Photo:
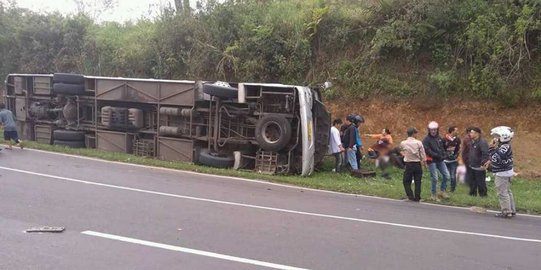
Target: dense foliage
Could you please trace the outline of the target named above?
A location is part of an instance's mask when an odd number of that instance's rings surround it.
[[[326,93],[329,98],[354,97],[361,98],[373,96],[406,97],[422,95],[451,96],[468,96],[478,98],[496,98],[511,103],[526,100],[541,100],[541,54],[539,45],[541,29],[541,5],[538,0],[367,0],[231,0],[221,1],[209,0],[195,10],[176,12],[174,8],[164,8],[160,16],[154,19],[122,24],[112,22],[98,23],[83,14],[66,17],[59,14],[39,14],[12,6],[0,5],[0,75],[20,73],[78,72],[92,75],[240,81],[256,81],[306,84],[331,80],[338,86]]]

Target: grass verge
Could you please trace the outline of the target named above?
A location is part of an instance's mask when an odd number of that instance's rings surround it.
[[[338,174],[331,172],[334,161],[330,157],[326,159],[322,168],[311,177],[268,175],[247,171],[239,171],[227,169],[220,169],[197,165],[189,163],[166,161],[136,156],[123,153],[115,153],[92,149],[75,149],[27,141],[24,146],[29,148],[76,155],[97,158],[105,160],[159,167],[236,177],[261,180],[278,183],[282,183],[311,188],[348,193],[382,197],[396,199],[405,198],[402,182],[402,170],[396,169],[391,169],[391,180],[387,180],[379,176],[361,179],[353,177],[346,173]],[[541,214],[541,181],[535,181],[514,177],[512,189],[517,208],[520,213]],[[493,181],[487,182],[488,190],[488,197],[484,198],[468,196],[468,187],[459,183],[457,189],[449,199],[434,203],[457,206],[475,206],[498,210],[499,206]],[[430,198],[430,180],[428,171],[423,171],[422,198]],[[371,161],[365,161],[365,166],[373,169],[374,165]]]

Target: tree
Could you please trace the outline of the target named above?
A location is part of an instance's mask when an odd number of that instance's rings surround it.
[[[118,0],[72,0],[76,3],[78,13],[86,16],[96,21],[102,14],[108,10],[113,8],[118,5]]]

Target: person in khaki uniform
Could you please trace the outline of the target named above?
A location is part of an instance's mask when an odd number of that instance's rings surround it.
[[[421,182],[423,171],[422,166],[426,167],[426,156],[424,147],[422,142],[416,138],[418,131],[414,128],[409,128],[407,131],[408,138],[400,143],[401,152],[404,157],[405,169],[403,176],[403,183],[405,191],[409,201],[419,202],[421,199]],[[412,192],[411,185],[412,180],[414,181],[415,193]]]

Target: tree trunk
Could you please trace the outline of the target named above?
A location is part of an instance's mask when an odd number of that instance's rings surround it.
[[[186,15],[190,15],[191,14],[190,1],[188,0],[183,0],[184,11]]]
[[[175,5],[176,13],[179,14],[183,11],[183,0],[176,0],[174,1]]]

